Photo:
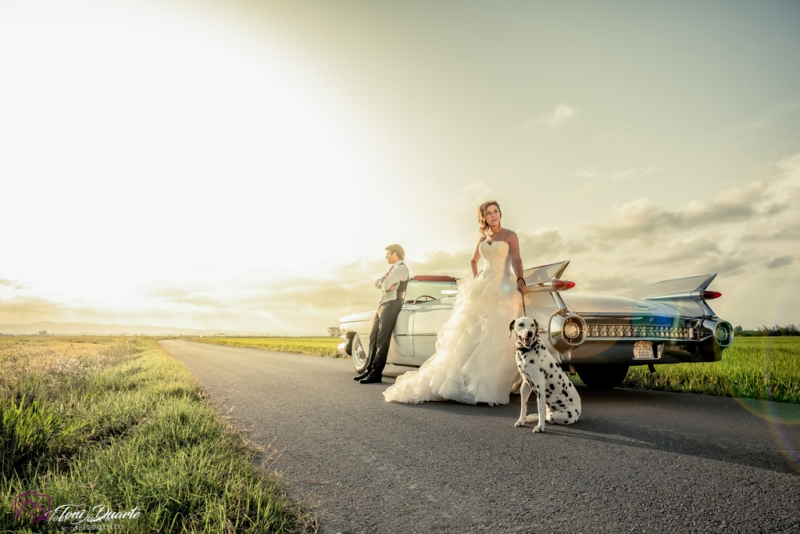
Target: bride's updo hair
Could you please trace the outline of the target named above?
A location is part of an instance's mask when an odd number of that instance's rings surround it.
[[[501,217],[502,217],[502,212],[499,205],[497,201],[491,200],[485,202],[479,206],[478,211],[479,233],[483,235],[489,236],[490,228],[485,219],[486,210],[492,205],[496,206]]]

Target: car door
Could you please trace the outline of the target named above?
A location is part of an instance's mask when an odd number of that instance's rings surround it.
[[[413,330],[414,358],[416,365],[420,365],[435,353],[435,346],[438,334],[444,324],[450,317],[453,308],[452,304],[435,301],[435,302],[418,305],[418,307],[413,314]]]
[[[387,363],[406,365],[414,365],[415,360],[414,357],[415,351],[411,334],[412,330],[414,311],[408,304],[404,304],[398,316],[393,333],[388,357],[387,358]]]

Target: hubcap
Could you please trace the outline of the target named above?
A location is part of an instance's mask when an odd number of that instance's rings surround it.
[[[360,368],[364,365],[366,358],[366,354],[363,348],[363,346],[360,340],[357,340],[353,349],[353,358],[356,365]]]

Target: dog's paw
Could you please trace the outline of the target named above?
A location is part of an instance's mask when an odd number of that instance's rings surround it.
[[[540,425],[542,426],[536,426],[533,430],[532,432],[535,433],[543,433],[545,430],[544,425]]]
[[[539,418],[538,414],[530,414],[526,416],[525,421],[527,423],[534,423],[538,422]]]
[[[524,419],[518,419],[514,424],[515,427],[521,427],[525,426],[526,420]]]

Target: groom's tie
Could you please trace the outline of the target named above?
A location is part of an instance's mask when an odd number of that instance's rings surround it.
[[[392,264],[386,274],[384,275],[383,280],[385,280],[389,275],[393,269],[394,265]]]

